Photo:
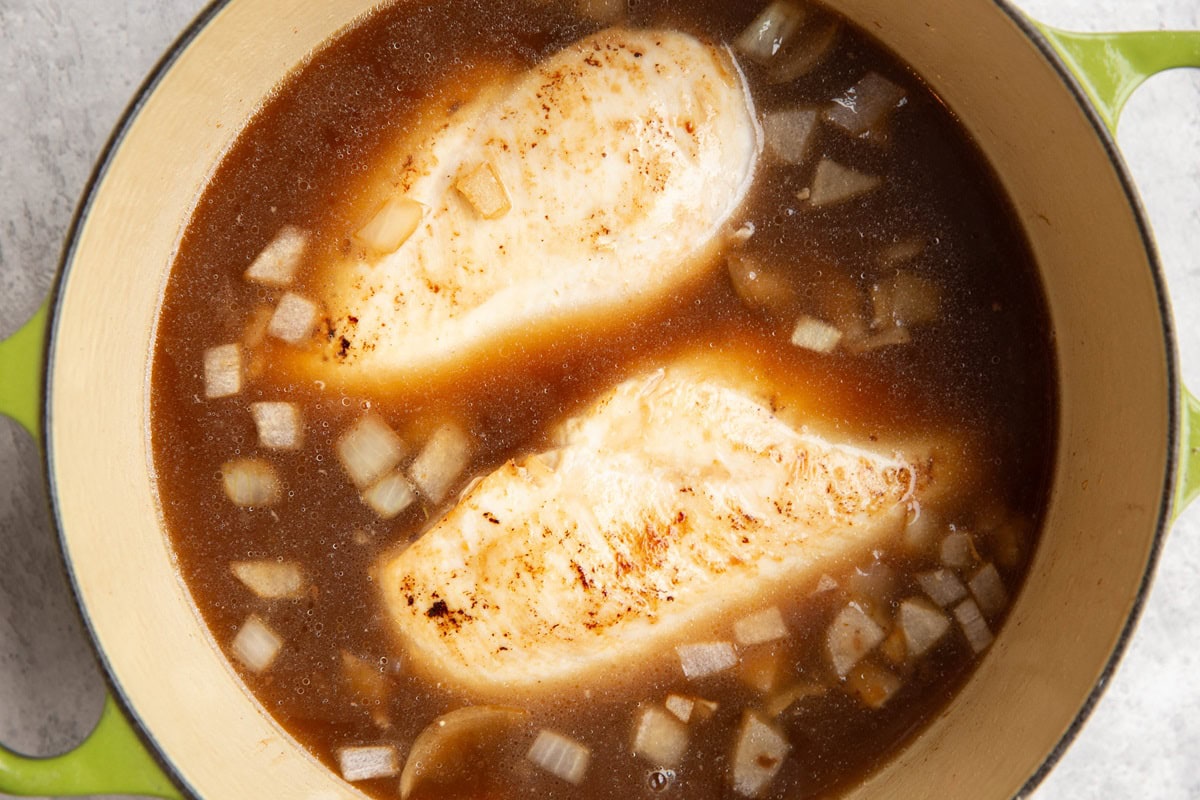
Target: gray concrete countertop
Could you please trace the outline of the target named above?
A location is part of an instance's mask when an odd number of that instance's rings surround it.
[[[0,313],[0,337],[7,336],[36,310],[48,291],[70,217],[94,163],[123,108],[160,55],[203,6],[202,0],[0,0]],[[1200,798],[1200,508],[1193,508],[1173,526],[1144,616],[1120,669],[1078,740],[1035,795],[1038,800]],[[86,735],[99,715],[104,689],[96,661],[80,625],[58,561],[57,544],[46,509],[38,449],[15,424],[0,419],[0,743],[27,753],[46,756],[66,749]],[[1157,237],[1174,305],[1185,381],[1200,389],[1200,174],[1200,72],[1179,71],[1154,79],[1133,98],[1120,129],[1119,142],[1139,187]],[[1017,5],[1044,22],[1075,30],[1200,28],[1198,0],[1017,0]]]

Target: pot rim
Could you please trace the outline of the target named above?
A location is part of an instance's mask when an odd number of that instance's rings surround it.
[[[1041,784],[1071,746],[1102,697],[1127,650],[1145,607],[1171,520],[1174,488],[1178,478],[1182,385],[1180,380],[1177,338],[1162,265],[1146,210],[1112,133],[1077,78],[1038,26],[1009,0],[985,0],[1001,11],[1037,49],[1082,110],[1113,166],[1146,253],[1155,292],[1166,350],[1168,446],[1159,508],[1144,573],[1120,633],[1096,681],[1058,741],[1013,797],[1027,797]],[[236,0],[210,0],[170,45],[148,73],[121,114],[89,175],[69,224],[48,299],[39,418],[47,499],[59,545],[59,556],[68,579],[75,607],[103,671],[103,677],[114,699],[147,750],[172,781],[188,798],[202,799],[163,750],[130,701],[116,675],[88,614],[62,529],[53,454],[50,404],[62,291],[74,262],[80,234],[114,157],[143,108],[178,59],[219,13]]]

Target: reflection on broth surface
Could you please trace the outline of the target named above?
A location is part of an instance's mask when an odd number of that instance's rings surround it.
[[[996,180],[955,120],[920,81],[858,30],[816,5],[592,0],[490,4],[389,5],[344,33],[286,81],[222,161],[185,232],[161,310],[152,380],[153,447],[163,510],[181,571],[216,641],[268,713],[332,769],[373,797],[826,797],[843,791],[891,756],[948,702],[992,644],[1033,553],[1052,466],[1056,405],[1049,327],[1029,249]]]

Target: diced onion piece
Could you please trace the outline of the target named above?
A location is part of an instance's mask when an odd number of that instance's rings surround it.
[[[234,343],[208,348],[204,353],[205,397],[209,399],[213,399],[231,396],[239,393],[242,385],[242,358],[240,345]]]
[[[989,647],[993,640],[993,635],[974,600],[967,599],[955,607],[953,612],[974,652],[978,654]]]
[[[941,288],[936,282],[902,270],[897,272],[893,279],[892,316],[897,325],[906,326],[916,326],[933,323],[939,321],[941,310]]]
[[[781,653],[773,647],[760,647],[751,650],[742,656],[738,670],[739,677],[742,683],[762,694],[767,694],[776,688],[781,671]]]
[[[732,643],[725,641],[714,641],[701,643],[683,644],[676,647],[684,675],[690,679],[700,678],[730,669],[737,664],[737,656]]]
[[[719,708],[719,704],[715,701],[710,700],[703,698],[693,698],[695,702],[692,719],[693,722],[703,722],[709,719],[716,713]]]
[[[476,210],[484,219],[494,219],[504,215],[511,209],[511,203],[507,193],[491,162],[484,162],[460,174],[456,180],[455,187],[458,191]]]
[[[252,614],[245,621],[234,638],[231,645],[232,654],[248,669],[256,673],[263,673],[273,664],[283,646],[283,639],[269,627],[256,615]]]
[[[694,698],[684,696],[675,694],[671,694],[665,699],[664,704],[665,708],[683,723],[689,722],[695,707],[695,702]]]
[[[224,490],[227,496],[234,504],[245,508],[271,506],[279,500],[281,493],[280,482],[274,469],[268,462],[258,459],[237,459],[223,464],[221,470]]]
[[[727,260],[727,267],[730,278],[736,293],[746,307],[755,311],[765,311],[775,314],[782,315],[795,303],[796,291],[789,280],[777,270],[766,268],[757,260],[743,255],[732,255]]]
[[[404,444],[398,435],[381,419],[374,415],[367,415],[358,420],[337,442],[336,449],[342,465],[354,484],[360,488],[369,487],[399,464],[406,452]]]
[[[357,701],[365,701],[372,704],[381,703],[387,699],[387,678],[381,670],[378,662],[372,662],[343,650],[340,654],[342,675]]]
[[[765,114],[762,121],[765,142],[768,148],[784,163],[794,165],[802,164],[807,158],[810,141],[817,125],[817,112],[810,109],[793,108],[773,111]]]
[[[656,706],[651,706],[643,709],[638,719],[633,738],[633,752],[654,766],[669,768],[673,768],[679,765],[687,751],[688,739],[688,731],[686,725],[669,712]]]
[[[808,697],[818,697],[826,693],[826,688],[814,683],[796,683],[778,691],[771,695],[763,706],[764,713],[768,716],[773,718],[780,715],[795,703]]]
[[[575,6],[581,15],[600,23],[611,24],[617,22],[627,14],[628,9],[627,0],[576,0]]]
[[[421,781],[437,782],[439,776],[448,773],[452,776],[456,771],[447,767],[461,764],[468,759],[477,760],[481,752],[508,743],[527,721],[528,713],[515,707],[489,706],[466,706],[440,716],[422,730],[410,748],[399,783],[400,796],[403,800],[411,794]]]
[[[944,524],[937,514],[927,508],[919,508],[915,517],[908,521],[903,534],[903,541],[906,548],[913,552],[927,551],[936,537],[944,528]]]
[[[308,243],[308,234],[301,229],[291,226],[283,226],[275,237],[259,254],[244,274],[245,280],[281,287],[291,284]]]
[[[903,633],[909,657],[919,657],[935,645],[949,631],[950,623],[943,612],[922,599],[910,597],[901,603],[897,615],[898,626]]]
[[[739,620],[734,623],[733,628],[734,637],[738,644],[746,646],[764,643],[787,637],[788,631],[781,612],[778,607],[773,606],[761,610]]]
[[[553,731],[542,729],[538,734],[527,754],[528,759],[546,771],[570,783],[577,785],[582,783],[590,761],[591,753],[587,747],[576,741]]]
[[[416,494],[413,488],[406,478],[398,472],[394,472],[381,479],[362,494],[363,501],[373,509],[381,519],[392,519],[409,507],[416,499]]]
[[[470,461],[471,451],[471,442],[465,431],[451,422],[438,427],[409,468],[409,475],[425,495],[435,503],[440,503],[446,496],[450,488],[459,478]]]
[[[279,301],[268,325],[268,334],[290,344],[299,343],[311,334],[318,316],[318,308],[315,303],[295,293],[287,292]]]
[[[855,567],[846,578],[844,582],[848,592],[855,596],[865,598],[873,604],[885,605],[890,598],[895,582],[895,572],[889,565],[881,561],[873,561],[865,566]]]
[[[894,269],[914,261],[924,253],[926,243],[924,239],[917,237],[910,237],[891,243],[882,249],[878,258],[879,265],[885,269]]]
[[[835,617],[827,633],[827,647],[832,664],[839,677],[845,677],[849,670],[885,639],[885,632],[859,605],[851,603]]]
[[[821,207],[845,202],[875,190],[883,182],[880,177],[866,174],[840,164],[829,158],[824,158],[818,165],[814,174],[808,201],[812,207]]]
[[[732,786],[739,795],[752,798],[761,795],[775,777],[790,749],[790,744],[782,734],[753,711],[747,711],[744,715],[737,737],[733,755]]]
[[[231,563],[231,570],[235,577],[257,596],[263,599],[295,599],[302,596],[306,586],[303,571],[299,563],[291,561],[256,560],[254,561],[240,561]]]
[[[879,647],[879,652],[890,662],[896,665],[900,665],[905,662],[907,655],[907,648],[903,631],[899,627],[895,627]]]
[[[859,697],[863,704],[872,709],[882,708],[902,684],[901,679],[890,671],[868,662],[857,666],[847,678],[846,687]]]
[[[945,566],[960,569],[968,567],[976,561],[975,549],[969,533],[962,531],[953,531],[945,536],[942,540],[940,548],[940,560]]]
[[[911,343],[912,339],[911,334],[907,328],[896,326],[890,326],[876,333],[854,337],[847,337],[844,342],[845,349],[854,354],[859,354],[871,352],[887,347],[905,345]]]
[[[791,343],[796,346],[823,354],[828,353],[835,349],[842,338],[842,332],[837,328],[808,315],[803,315],[798,320],[791,336]]]
[[[923,591],[938,605],[946,608],[967,596],[967,590],[956,574],[949,570],[942,569],[918,574],[916,578]]]
[[[388,745],[339,748],[338,753],[339,766],[343,778],[350,782],[361,781],[395,776],[399,771],[396,749]]]
[[[830,107],[826,110],[825,117],[828,121],[853,136],[858,136],[873,128],[905,98],[905,90],[874,72],[867,74],[841,96],[835,99]]]
[[[786,0],[776,0],[766,7],[734,41],[734,47],[744,55],[752,60],[762,64],[770,62],[790,40],[802,26],[804,19],[804,8]]]
[[[393,253],[414,233],[422,218],[424,210],[420,203],[405,197],[391,198],[380,207],[368,222],[354,234],[355,241],[381,254]]]
[[[831,576],[827,574],[822,574],[817,583],[812,593],[819,594],[836,589],[839,585],[837,581]]]
[[[1000,613],[1008,605],[1008,595],[1003,582],[995,566],[989,563],[976,572],[968,581],[969,588],[983,614],[987,617],[993,617]]]
[[[257,430],[259,442],[264,448],[292,450],[300,448],[302,440],[302,427],[300,409],[296,404],[287,402],[256,402],[251,404],[251,413]]]
[[[829,15],[809,11],[799,33],[773,58],[768,67],[768,76],[772,83],[786,83],[802,77],[820,65],[831,52],[840,32],[841,26],[837,19]]]

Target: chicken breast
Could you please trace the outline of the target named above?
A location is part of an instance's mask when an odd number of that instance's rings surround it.
[[[711,266],[718,241],[749,190],[761,146],[761,135],[744,79],[728,52],[679,32],[611,29],[581,40],[459,110],[412,150],[402,192],[423,206],[423,216],[414,233],[390,256],[333,266],[317,285],[329,286],[321,300],[333,326],[328,345],[300,357],[318,377],[340,383],[387,381],[444,365],[510,338],[525,340],[565,326],[620,323]]]
[[[377,569],[387,613],[417,669],[480,696],[499,697],[562,685],[601,686],[619,681],[623,666],[669,655],[675,645],[700,637],[776,592],[804,590],[825,571],[849,564],[903,529],[906,511],[936,485],[927,448],[914,458],[833,442],[777,418],[758,383],[731,377],[703,362],[681,362],[620,384],[556,431],[553,450],[506,463],[469,489],[458,505],[407,549],[384,560]]]

